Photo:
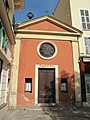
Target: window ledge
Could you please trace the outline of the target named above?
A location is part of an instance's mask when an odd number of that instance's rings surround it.
[[[85,32],[86,31],[90,31],[90,29],[83,29],[81,30]]]

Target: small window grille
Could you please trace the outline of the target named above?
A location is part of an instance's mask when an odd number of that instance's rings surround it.
[[[68,92],[67,79],[68,78],[61,78],[61,92]]]
[[[32,92],[32,78],[25,78],[25,92]]]

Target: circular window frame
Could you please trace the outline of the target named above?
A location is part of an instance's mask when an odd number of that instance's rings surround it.
[[[47,60],[51,59],[55,57],[57,53],[57,48],[56,44],[50,41],[46,40],[47,41],[43,41],[38,44],[37,48],[37,52],[39,56],[43,59]],[[50,57],[45,57],[40,54],[40,46],[45,43],[49,43],[49,44],[53,45],[54,49],[55,49],[55,53]]]

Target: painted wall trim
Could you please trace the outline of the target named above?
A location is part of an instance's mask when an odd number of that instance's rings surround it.
[[[74,72],[75,86],[75,95],[76,103],[81,103],[81,89],[80,85],[81,87],[80,76],[80,72],[79,65],[79,61],[78,61],[80,56],[79,53],[78,46],[79,48],[78,43],[74,42],[72,42],[72,48],[73,56],[74,68]]]
[[[19,66],[19,62],[20,52],[20,40],[19,39],[17,40],[16,38],[16,43],[14,49],[14,58],[12,66],[11,80],[10,87],[10,91],[11,89],[10,94],[10,107],[13,107],[11,106],[16,107],[17,105],[17,93],[18,79],[18,74],[19,68],[18,70]]]
[[[53,31],[49,31],[35,30],[29,30],[21,29],[19,30],[15,30],[16,33],[29,34],[45,34],[58,35],[64,35],[69,36],[67,35],[71,36],[69,35],[74,36],[81,36],[81,34],[80,33],[70,32],[65,32]]]
[[[23,38],[21,39],[25,38],[32,39],[39,39],[52,40],[63,40],[68,41],[66,40],[70,41],[73,41],[78,42],[77,37],[75,36],[69,36],[55,35],[44,35],[40,34],[42,35],[38,34],[17,34],[16,36],[16,40],[17,39]]]
[[[52,16],[42,16],[42,17],[32,20],[27,21],[16,25],[15,28],[18,29],[29,25],[29,26],[39,22],[42,21],[46,20],[60,27],[61,25],[64,29],[65,28],[68,30],[72,31],[76,33],[79,32],[81,36],[82,32],[82,31],[79,30],[61,21]]]

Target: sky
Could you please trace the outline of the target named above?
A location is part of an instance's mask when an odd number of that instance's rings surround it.
[[[47,15],[52,15],[52,14],[54,11],[58,2],[58,0],[24,0],[25,6],[23,7],[25,8],[19,11],[16,11],[14,15],[15,15],[15,23],[18,23],[28,21],[29,19],[27,16],[28,13],[31,12],[33,13],[34,17],[31,19],[34,19],[38,17],[43,16],[49,14]]]

